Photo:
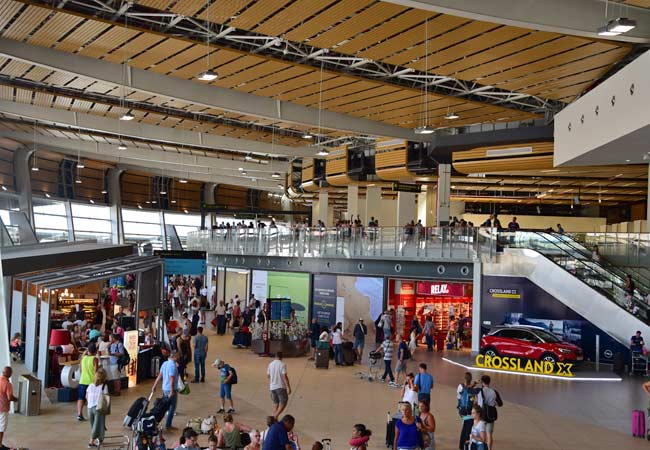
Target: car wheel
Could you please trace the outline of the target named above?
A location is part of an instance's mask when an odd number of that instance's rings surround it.
[[[558,359],[555,355],[550,353],[545,353],[547,354],[541,355],[543,356],[539,359],[543,362],[549,362],[553,364],[555,367],[556,363],[557,365]]]
[[[499,356],[499,354],[497,350],[493,347],[488,347],[482,350],[482,354],[486,356],[490,356],[492,358]]]

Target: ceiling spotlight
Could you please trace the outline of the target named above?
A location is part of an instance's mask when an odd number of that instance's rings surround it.
[[[435,130],[434,128],[427,125],[426,126],[422,126],[414,128],[414,133],[418,135],[427,135],[432,134],[436,131]]]
[[[85,168],[85,164],[83,162],[79,161],[77,164],[77,168],[80,169],[81,169]]]
[[[93,199],[89,199],[89,201],[92,205],[93,204],[95,203]]]
[[[108,194],[108,191],[105,189],[104,189],[100,192],[103,194]]]
[[[164,189],[160,191],[161,196],[162,195],[166,195],[167,194],[166,189],[165,191]]]
[[[7,191],[7,187],[3,185],[2,184],[1,188],[3,191]]]
[[[152,201],[148,200],[144,202],[147,204],[151,204],[151,202]]]
[[[445,115],[445,119],[450,120],[458,119],[461,117],[456,113],[452,112]]]
[[[275,172],[272,174],[272,178],[281,178],[281,174],[279,172]]]
[[[606,25],[598,29],[598,34],[602,36],[614,36],[622,34],[628,32],[636,27],[636,21],[632,19],[626,18],[616,18],[608,21]]]
[[[178,182],[184,184],[188,183],[188,180],[183,178],[182,178],[178,180]]]
[[[130,121],[136,118],[135,117],[130,111],[120,117],[119,120],[126,121]]]
[[[39,171],[39,168],[36,166],[32,166],[31,170],[35,172]]]
[[[247,174],[247,170],[246,172],[245,170],[241,172],[242,177],[243,176],[246,176]]]
[[[143,209],[143,207],[139,204],[137,205],[138,209]]]
[[[77,184],[81,184],[82,182],[82,181],[78,176],[75,180],[76,185]]]
[[[251,154],[247,154],[244,159],[247,161],[249,161],[253,159],[253,156]]]
[[[324,148],[320,148],[318,152],[315,154],[318,156],[327,156],[329,155],[329,151],[328,150]]]
[[[157,204],[157,201],[156,200],[152,200],[151,203],[153,204]]]
[[[176,200],[171,200],[170,203],[172,204],[176,204]]]
[[[127,150],[127,146],[123,143],[120,143],[118,147],[118,150]]]
[[[313,137],[313,135],[311,133],[307,132],[302,135],[303,140],[304,139],[312,139]]]
[[[243,167],[239,167],[238,169],[240,172],[245,170],[244,169]]]
[[[185,214],[189,214],[189,211],[186,209],[183,210]]]
[[[45,195],[46,198],[51,198],[51,195],[50,194],[46,192]]]
[[[212,81],[218,78],[218,74],[212,70],[208,70],[199,74],[198,79],[201,81]]]

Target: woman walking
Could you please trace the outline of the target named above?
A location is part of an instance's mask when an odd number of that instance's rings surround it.
[[[108,388],[106,384],[107,374],[103,368],[99,368],[95,373],[93,383],[89,385],[86,391],[86,399],[88,403],[88,408],[91,431],[88,448],[99,447],[105,436],[105,415],[97,409],[100,397],[103,393],[108,395]]]
[[[435,450],[435,440],[434,435],[436,427],[435,419],[433,415],[430,411],[429,403],[425,401],[419,401],[419,409],[420,413],[419,418],[421,422],[421,429],[423,440],[423,450]]]
[[[402,417],[395,422],[395,434],[393,446],[393,450],[413,450],[420,447],[421,441],[420,431],[421,425],[420,420],[413,415],[412,406],[408,403],[404,403],[401,405]]]
[[[363,424],[355,424],[352,431],[352,436],[349,443],[351,450],[367,450],[368,443],[372,432]]]
[[[472,409],[472,414],[473,424],[471,429],[470,438],[467,442],[469,445],[470,450],[487,450],[487,441],[486,424],[482,418],[482,408],[477,404],[475,404]]]

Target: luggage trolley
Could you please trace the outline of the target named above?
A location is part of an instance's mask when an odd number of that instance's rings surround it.
[[[368,372],[357,372],[356,376],[363,380],[367,380],[371,382],[375,380],[379,377],[379,362],[382,358],[382,353],[378,352],[371,351],[368,356]]]
[[[641,352],[631,351],[631,366],[630,375],[639,375],[648,376],[649,371],[648,362],[648,357]]]
[[[114,436],[106,436],[102,442],[98,445],[97,450],[132,450],[130,445],[131,441],[130,437],[125,435],[116,435]]]

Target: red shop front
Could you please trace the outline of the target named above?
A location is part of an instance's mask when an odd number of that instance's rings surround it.
[[[413,318],[415,315],[422,326],[427,316],[431,315],[435,323],[437,332],[447,334],[450,327],[450,319],[456,321],[452,328],[457,329],[459,320],[463,320],[463,334],[462,339],[468,347],[471,340],[471,325],[473,294],[473,285],[469,283],[463,283],[423,280],[401,279],[389,279],[388,294],[388,306],[396,311],[395,329],[408,336]]]

